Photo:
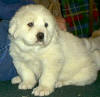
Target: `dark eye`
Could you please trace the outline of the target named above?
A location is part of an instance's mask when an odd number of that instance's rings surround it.
[[[33,24],[35,23],[31,22],[27,24],[29,27],[33,27],[35,25]]]
[[[48,27],[48,23],[45,23],[45,27]]]

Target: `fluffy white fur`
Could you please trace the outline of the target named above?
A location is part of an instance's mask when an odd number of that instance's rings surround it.
[[[84,44],[88,50],[90,52],[92,57],[94,61],[97,65],[98,66],[98,70],[100,70],[100,37],[94,37],[96,38],[89,37],[91,38],[84,38],[83,40]]]
[[[70,33],[61,31],[58,27],[55,19],[52,15],[47,9],[40,5],[26,5],[28,6],[24,6],[18,10],[15,15],[11,20],[9,30],[11,42],[10,47],[10,54],[13,58],[13,62],[16,68],[19,75],[11,80],[13,84],[18,83],[19,83],[18,89],[30,89],[34,87],[37,82],[39,82],[39,86],[35,88],[34,88],[32,93],[36,96],[43,96],[48,95],[54,91],[54,88],[59,87],[66,85],[74,85],[83,86],[89,84],[90,84],[96,80],[97,74],[98,69],[96,64],[95,63],[91,53],[88,50],[81,39],[76,37]],[[36,36],[38,32],[43,32],[44,34],[44,40],[41,42],[38,41]],[[29,27],[27,24],[31,22],[35,23],[33,27]],[[45,23],[48,23],[48,27],[45,27]]]

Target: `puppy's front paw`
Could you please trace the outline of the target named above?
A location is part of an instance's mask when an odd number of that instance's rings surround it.
[[[53,90],[54,89],[41,86],[39,86],[35,88],[32,93],[33,94],[36,96],[46,96],[53,92]]]
[[[26,81],[28,82],[21,82],[18,87],[20,89],[26,90],[27,89],[32,89],[35,85],[37,83]]]
[[[17,84],[21,82],[21,80],[20,76],[15,76],[17,77],[12,78],[11,83],[13,84]]]

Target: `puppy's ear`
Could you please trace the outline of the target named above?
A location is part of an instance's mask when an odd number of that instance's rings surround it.
[[[14,37],[15,39],[17,37],[16,32],[16,27],[17,29],[16,25],[17,27],[16,22],[16,20],[13,18],[10,22],[9,27],[9,31],[10,35]]]

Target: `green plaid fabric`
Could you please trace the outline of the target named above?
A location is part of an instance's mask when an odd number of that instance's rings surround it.
[[[66,21],[66,24],[68,31],[72,32],[73,34],[78,36],[81,37],[88,37],[90,36],[89,29],[89,1],[87,0],[61,0],[62,9],[62,13]],[[94,29],[93,27],[94,31],[96,29],[98,29],[99,25],[99,15],[98,11],[96,7],[96,6],[95,2],[93,7],[94,11],[93,9],[94,22],[93,25]]]

